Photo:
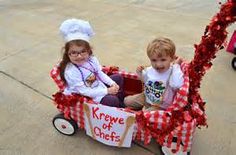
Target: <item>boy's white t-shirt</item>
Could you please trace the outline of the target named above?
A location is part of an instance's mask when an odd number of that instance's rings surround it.
[[[67,82],[67,85],[63,93],[67,95],[72,94],[70,93],[75,93],[90,97],[96,102],[100,102],[103,97],[108,94],[106,83],[109,87],[110,86],[115,83],[110,77],[103,72],[100,64],[97,58],[93,56],[91,56],[88,61],[79,66],[78,67],[71,63],[68,63],[65,69],[64,75]]]
[[[143,70],[142,74],[144,82],[144,92],[146,100],[146,102],[152,105],[157,104],[162,108],[165,109],[171,105],[173,101],[173,98],[175,94],[177,89],[181,87],[183,84],[184,79],[183,78],[183,73],[180,68],[179,64],[174,64],[166,71],[164,73],[160,73],[156,71],[153,67],[147,67],[147,68]],[[167,81],[169,77],[169,86],[167,89]],[[161,105],[161,100],[163,100],[163,102]]]

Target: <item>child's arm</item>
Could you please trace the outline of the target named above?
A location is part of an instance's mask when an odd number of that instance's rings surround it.
[[[84,85],[77,87],[76,88],[79,94],[93,98],[97,97],[98,96],[104,96],[108,94],[108,89],[106,88],[94,87],[96,88],[87,87]]]
[[[65,78],[67,82],[67,85],[71,88],[69,89],[73,92],[79,93],[79,94],[93,98],[99,96],[103,96],[109,93],[106,87],[103,88],[99,87],[93,87],[95,88],[88,87],[85,85],[80,74],[76,74],[76,69],[75,67],[73,71],[73,69],[68,72],[65,72]]]
[[[144,81],[143,76],[143,72],[145,68],[144,66],[138,66],[136,70],[136,72],[138,76],[139,79],[143,82]]]

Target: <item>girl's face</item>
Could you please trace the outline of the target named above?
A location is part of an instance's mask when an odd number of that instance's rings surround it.
[[[162,55],[160,56],[157,54],[151,54],[153,55],[149,56],[150,61],[152,66],[157,72],[162,73],[163,73],[168,70],[171,64],[174,59],[170,56],[166,55]]]
[[[89,57],[89,53],[88,52],[83,46],[79,46],[74,44],[72,44],[69,49],[68,51],[68,55],[71,62],[75,64],[80,65],[87,61]]]

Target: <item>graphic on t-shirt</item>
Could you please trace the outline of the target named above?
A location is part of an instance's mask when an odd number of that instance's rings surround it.
[[[95,87],[99,84],[98,83],[96,79],[96,75],[95,77],[94,73],[90,73],[87,77],[85,81],[86,85],[86,86],[91,87]]]
[[[165,87],[162,81],[147,81],[145,84],[145,94],[148,99],[153,103],[155,103],[159,104],[162,99],[162,94],[164,93]]]

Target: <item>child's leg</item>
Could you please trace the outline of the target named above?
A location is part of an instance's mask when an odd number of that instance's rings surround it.
[[[126,107],[130,107],[132,109],[137,110],[141,110],[144,105],[145,101],[145,98],[144,93],[142,93],[138,94],[132,95],[125,97],[124,102]]]
[[[110,76],[112,80],[116,82],[120,89],[119,90],[119,91],[116,96],[119,98],[121,107],[124,107],[124,102],[123,104],[124,100],[124,78],[119,74],[115,74]]]
[[[121,107],[124,105],[121,105],[121,103],[118,97],[115,95],[107,94],[109,95],[104,96],[101,101],[100,104],[101,104],[113,107]]]

